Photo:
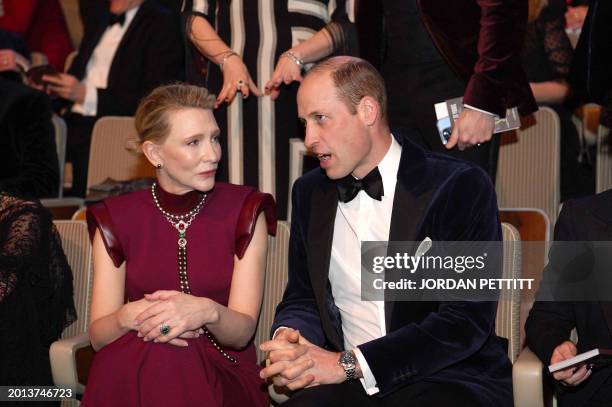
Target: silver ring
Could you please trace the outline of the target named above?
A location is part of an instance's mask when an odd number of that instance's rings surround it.
[[[171,327],[166,323],[162,323],[160,326],[159,330],[161,335],[166,335],[170,333]]]
[[[240,80],[237,82],[237,86],[240,87],[244,86],[247,83],[243,80]]]

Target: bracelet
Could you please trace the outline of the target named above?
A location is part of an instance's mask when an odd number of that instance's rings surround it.
[[[282,57],[286,57],[294,61],[300,68],[301,69],[303,69],[305,64],[303,60],[297,57],[294,53],[290,51],[286,51],[280,56]]]
[[[231,50],[227,50],[229,51],[224,52],[219,65],[221,71],[223,71],[224,64],[226,63],[227,59],[228,59],[233,56],[237,56],[239,55],[235,52]]]

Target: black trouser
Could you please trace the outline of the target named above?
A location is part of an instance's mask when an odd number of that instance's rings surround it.
[[[479,406],[480,404],[467,389],[458,385],[426,382],[419,382],[404,387],[385,397],[368,396],[359,380],[337,384],[316,386],[296,392],[283,406],[292,407],[322,407],[343,405],[353,407],[394,407],[398,406],[423,407],[458,406]]]

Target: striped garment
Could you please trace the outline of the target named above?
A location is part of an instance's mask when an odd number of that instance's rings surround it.
[[[227,45],[242,57],[254,82],[262,92],[265,84],[271,77],[279,56],[294,45],[306,40],[325,26],[334,40],[335,54],[353,53],[353,38],[346,40],[343,33],[351,30],[354,13],[354,0],[184,0],[182,11],[185,29],[189,16],[198,15],[207,19]],[[254,186],[276,197],[280,220],[287,216],[289,186],[302,171],[303,149],[303,129],[297,118],[296,96],[298,84],[294,83],[289,86],[284,86],[278,99],[274,101],[269,97],[236,98],[230,106],[224,105],[215,111],[215,115],[222,132],[223,157],[218,178],[234,183]],[[187,81],[206,87],[215,94],[221,90],[223,78],[218,66],[211,63],[203,65],[197,61],[202,58],[185,35],[185,45],[187,60]]]

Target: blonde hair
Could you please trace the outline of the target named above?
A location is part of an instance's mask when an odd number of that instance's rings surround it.
[[[373,98],[378,102],[381,113],[381,120],[386,123],[387,117],[387,96],[384,81],[378,71],[367,61],[354,57],[339,56],[325,60],[314,66],[309,73],[322,72],[330,72],[332,80],[337,90],[337,94],[347,107],[352,114],[357,114],[357,106],[363,97],[368,96]]]
[[[529,0],[528,3],[528,22],[530,23],[536,20],[539,16],[541,12],[544,8],[548,6],[548,0]]]
[[[171,130],[167,115],[180,109],[190,108],[213,109],[216,98],[205,88],[183,83],[174,83],[167,85],[161,86],[155,89],[140,102],[135,115],[135,127],[141,144],[146,141],[150,141],[160,143],[167,137]]]

